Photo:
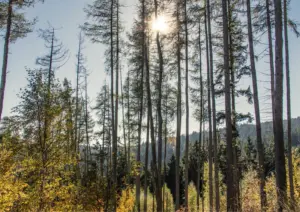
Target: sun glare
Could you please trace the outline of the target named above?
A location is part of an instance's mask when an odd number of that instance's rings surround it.
[[[166,32],[168,27],[167,26],[166,21],[164,16],[158,16],[157,19],[153,18],[152,23],[152,28],[154,31],[165,32]]]

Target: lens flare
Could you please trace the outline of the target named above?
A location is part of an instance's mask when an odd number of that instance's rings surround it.
[[[168,27],[167,28],[167,24],[164,16],[158,16],[156,20],[155,17],[152,22],[152,29],[155,31],[162,32],[166,32]]]

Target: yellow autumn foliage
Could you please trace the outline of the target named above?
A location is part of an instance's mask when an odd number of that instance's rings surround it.
[[[8,150],[3,146],[5,145],[0,145],[1,150],[0,151],[0,211],[11,211],[13,208],[15,202],[26,199],[28,197],[27,196],[24,192],[24,190],[28,185],[24,182],[18,177],[17,178],[18,172],[17,172],[19,164],[14,162],[14,155],[13,151],[9,150]]]
[[[135,193],[133,188],[129,187],[129,188],[124,189],[121,194],[121,196],[118,203],[117,212],[132,211],[134,210],[135,200]]]

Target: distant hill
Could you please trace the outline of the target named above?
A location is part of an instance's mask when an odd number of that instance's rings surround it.
[[[239,141],[240,139],[242,145],[250,138],[255,144],[256,137],[256,133],[255,124],[242,124],[238,126],[239,137]],[[300,117],[297,117],[292,119],[292,145],[295,146],[299,146],[300,144]],[[262,128],[262,133],[263,141],[264,143],[268,143],[272,141],[273,137],[272,122],[265,122],[261,124]],[[175,152],[175,144],[176,143],[172,142],[167,144],[167,162]],[[193,133],[189,135],[190,145],[191,146],[197,141],[199,140],[199,132],[193,132]],[[185,140],[186,136],[182,134],[181,139],[181,156],[185,155],[184,154],[185,146]],[[141,159],[143,162],[145,158],[144,155],[146,147],[145,143],[144,142],[141,146]],[[287,121],[285,119],[284,123],[285,139],[286,137],[287,125]],[[225,135],[225,128],[221,128],[220,132],[223,138]],[[206,139],[208,136],[208,131],[204,131]],[[163,145],[163,156],[164,154],[164,143]],[[151,151],[151,146],[149,146],[149,147],[150,153]],[[151,153],[149,155],[151,161]]]

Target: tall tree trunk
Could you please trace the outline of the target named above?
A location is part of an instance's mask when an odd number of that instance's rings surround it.
[[[232,32],[232,16],[233,8],[231,8],[231,0],[228,0],[228,11],[229,19],[228,17],[229,33],[229,66],[231,78],[231,103],[232,125],[232,129],[233,135],[232,140],[233,154],[233,178],[234,188],[233,186],[235,196],[234,199],[236,207],[236,210],[239,211],[241,207],[240,200],[240,190],[239,186],[240,182],[238,165],[237,142],[237,135],[238,137],[236,118],[236,104],[235,97],[236,99],[235,92],[236,94],[235,87],[235,66],[234,50]]]
[[[111,35],[110,40],[110,55],[111,83],[111,106],[112,128],[111,126],[112,132],[112,159],[112,169],[113,174],[112,178],[113,186],[113,193],[114,191],[112,198],[113,211],[116,211],[117,202],[116,197],[115,191],[116,187],[116,162],[117,164],[116,158],[115,145],[116,144],[115,137],[115,121],[114,102],[114,40],[113,42],[114,32],[113,26],[114,20],[114,0],[111,0],[110,17],[110,31]]]
[[[6,30],[4,46],[3,61],[2,68],[2,72],[0,90],[0,120],[1,122],[2,116],[4,100],[5,89],[7,72],[8,60],[9,48],[11,33],[11,31],[13,8],[12,9],[13,0],[9,0],[7,8],[7,17]]]
[[[122,72],[120,68],[120,80],[121,92],[121,96],[122,112],[122,121],[123,131],[124,147],[124,153],[127,166],[128,169],[127,156],[127,148],[126,137],[125,120],[125,116],[124,99],[123,86],[122,81],[123,83],[122,78]]]
[[[140,98],[139,118],[138,129],[138,138],[137,153],[137,157],[136,157],[138,165],[140,163],[141,145],[141,136],[142,128],[143,110],[143,101],[144,95],[143,97],[144,91],[144,61],[143,63],[143,67],[141,71],[140,88],[141,95]],[[140,173],[141,169],[140,169],[137,174],[136,179],[136,200],[137,210],[140,211],[140,183],[141,185],[140,178]],[[144,55],[143,50],[144,52],[144,44],[142,46],[142,54]],[[143,37],[143,44],[145,41],[145,39]]]
[[[202,132],[203,114],[203,89],[202,70],[202,54],[201,35],[201,18],[199,18],[198,28],[198,32],[199,40],[198,38],[199,52],[199,63],[200,83],[200,117],[199,136],[199,143],[198,148],[199,152],[201,150],[202,136]],[[200,154],[198,157],[198,163],[197,182],[197,211],[201,210],[200,209],[200,179],[202,171],[202,168],[200,162]]]
[[[257,81],[255,62],[254,46],[253,42],[252,21],[251,8],[251,4],[250,0],[247,0],[247,12],[248,34],[248,38],[249,46],[250,58],[251,66],[252,80],[253,88],[254,106],[255,113],[256,127],[256,138],[257,142],[258,158],[259,167],[258,170],[258,174],[260,178],[260,192],[261,206],[261,210],[264,211],[265,210],[266,202],[265,184],[264,163],[264,155],[262,139],[261,128],[260,111],[258,94]]]
[[[160,176],[159,178],[160,173],[156,164],[157,164],[156,153],[156,146],[154,126],[153,115],[152,110],[152,106],[150,78],[150,71],[148,55],[147,49],[148,49],[147,45],[145,45],[145,52],[144,50],[145,58],[146,75],[147,95],[147,104],[149,112],[150,123],[151,135],[150,133],[151,138],[152,158],[152,165],[151,163],[154,186],[154,190],[157,198],[157,211],[162,211],[161,190],[161,186],[159,189],[158,186],[158,178],[160,181]]]
[[[85,120],[84,118],[85,122],[85,129],[86,145],[87,145],[86,148],[86,168],[85,173],[86,175],[84,176],[88,177],[89,166],[88,162],[89,164],[89,140],[88,123],[88,102],[87,85],[87,73],[85,73]]]
[[[78,122],[79,110],[79,81],[80,75],[81,57],[81,53],[83,40],[81,32],[79,35],[79,41],[77,57],[76,79],[76,83],[75,110],[75,121],[74,126],[75,124],[74,135],[74,155],[77,159],[79,161],[80,157],[79,155],[80,151],[79,146],[79,139],[80,139],[78,130],[79,126]],[[77,163],[76,166],[76,177],[79,182],[81,182],[81,175],[80,170],[79,163]]]
[[[75,144],[74,143],[75,150],[75,154],[78,154],[79,152],[78,135],[78,116],[79,110],[78,112],[79,104],[79,76],[80,72],[81,58],[82,40],[82,35],[80,32],[79,37],[79,43],[77,57],[77,62],[76,79],[76,89],[75,106],[75,140],[74,138]]]
[[[293,172],[292,151],[292,147],[291,122],[291,104],[290,79],[289,58],[289,53],[288,32],[288,23],[287,25],[288,19],[287,15],[288,11],[287,4],[287,0],[284,0],[284,28],[285,48],[285,59],[286,79],[286,85],[287,105],[287,125],[288,145],[288,163],[289,183],[290,191],[291,205],[291,209],[294,209],[295,200],[294,195],[294,191]]]
[[[227,4],[227,0],[222,0],[222,10],[223,16],[222,14],[223,24],[223,54],[224,58],[225,92],[225,107],[226,129],[226,139],[227,149],[226,153],[227,159],[227,177],[226,181],[227,189],[227,211],[236,211],[235,206],[235,202],[234,198],[235,198],[234,190],[233,185],[234,187],[233,178],[233,156],[232,137],[231,114],[231,106],[230,101],[231,97],[230,92],[230,77],[229,62],[229,58],[228,31],[228,27]]]
[[[181,47],[180,30],[179,9],[180,1],[178,0],[177,3],[176,19],[177,29],[177,42],[176,46],[177,62],[177,110],[176,137],[176,163],[175,167],[176,189],[175,200],[176,198],[176,205],[175,209],[179,211],[180,205],[180,154],[181,134],[181,83]]]
[[[128,80],[128,84],[127,85],[128,89],[127,98],[127,109],[128,111],[127,116],[128,122],[127,120],[128,133],[127,131],[128,135],[128,163],[127,161],[128,167],[128,171],[130,174],[131,168],[131,139],[130,135],[131,137],[131,133],[130,118],[131,118],[130,113],[130,93],[129,89],[130,85],[130,81],[129,72],[128,73],[128,77],[127,75]]]
[[[189,118],[189,79],[188,60],[189,60],[188,55],[188,47],[189,43],[188,38],[188,23],[187,4],[187,0],[184,1],[185,19],[185,67],[186,71],[185,82],[185,88],[186,102],[185,100],[186,106],[186,135],[185,154],[185,211],[188,211],[188,190],[189,178],[188,174],[189,164]]]
[[[274,97],[275,82],[274,79],[274,64],[273,53],[272,34],[272,30],[270,14],[270,4],[269,0],[266,0],[266,6],[267,20],[268,38],[269,56],[270,71],[271,85],[271,106],[272,110],[273,130],[274,136],[275,134],[275,123],[274,106],[275,106]]]
[[[208,15],[207,13],[208,25],[209,47],[209,51],[210,57],[209,55],[210,65],[210,83],[212,99],[212,127],[213,133],[212,137],[214,146],[214,159],[215,189],[215,207],[217,212],[220,210],[219,189],[219,173],[218,156],[217,158],[218,150],[217,138],[216,115],[216,106],[215,97],[214,76],[213,55],[212,42],[211,21],[211,13],[210,0],[207,0],[207,9]]]
[[[168,95],[166,95],[166,109],[165,114],[166,112],[165,121],[165,135],[164,142],[165,140],[164,151],[164,164],[163,181],[163,211],[167,211],[167,203],[165,203],[165,198],[166,200],[165,194],[165,190],[166,186],[164,186],[165,182],[167,168],[166,170],[167,163],[166,165],[167,148],[167,144],[168,134],[167,130],[168,116],[168,104],[167,106],[168,100]],[[165,206],[166,204],[166,208],[165,210]]]
[[[147,127],[146,142],[145,159],[145,166],[144,183],[144,212],[147,212],[147,201],[148,195],[147,197],[148,187],[148,168],[149,152],[149,132],[150,128],[149,123],[149,110],[147,113]]]
[[[275,68],[275,84],[274,97],[275,104],[274,109],[275,121],[275,125],[276,137],[274,134],[275,142],[275,161],[276,177],[277,197],[278,207],[278,211],[282,211],[286,203],[286,172],[285,163],[284,144],[283,121],[283,58],[282,49],[283,45],[282,28],[282,7],[281,0],[274,0],[275,8],[275,37],[276,35],[275,44],[276,53]]]
[[[156,33],[156,43],[158,52],[159,64],[159,69],[158,90],[157,110],[158,120],[158,160],[157,169],[158,169],[156,181],[157,187],[157,194],[156,198],[157,204],[157,211],[162,211],[162,196],[161,175],[162,155],[162,124],[163,124],[161,103],[162,97],[162,88],[163,68],[163,58],[161,46],[160,41],[160,35],[158,30]],[[157,0],[154,0],[155,18],[157,21],[158,17],[158,4]]]
[[[118,144],[118,116],[119,110],[118,112],[119,100],[119,0],[116,0],[116,68],[115,73],[116,71],[116,77],[115,81],[116,85],[115,104],[115,115],[114,128],[113,133],[114,131],[113,137],[114,135],[113,142],[113,164],[114,168],[113,170],[113,174],[115,185],[116,187],[117,179],[117,164]]]
[[[50,122],[50,115],[51,97],[51,93],[52,69],[54,45],[54,39],[55,35],[54,28],[52,29],[51,38],[51,43],[49,59],[48,77],[47,88],[47,93],[45,105],[44,125],[43,136],[43,142],[41,146],[42,156],[42,165],[41,176],[40,195],[39,210],[44,210],[45,205],[44,196],[44,188],[46,183],[46,179],[45,179],[48,174],[47,166],[48,156],[48,147],[47,145],[49,141],[50,128],[49,130]]]
[[[104,97],[105,101],[103,109],[104,114],[103,117],[103,135],[102,140],[103,138],[102,145],[102,151],[100,156],[101,158],[101,175],[103,178],[104,174],[104,161],[105,159],[104,157],[105,153],[104,155],[105,145],[105,138],[106,132],[105,134],[106,127],[105,123],[106,119],[106,108],[107,110],[106,106],[107,94],[107,88],[105,84],[105,92]]]
[[[210,58],[209,49],[208,20],[207,13],[208,15],[208,6],[209,0],[206,0],[205,20],[205,32],[206,46],[206,50],[207,70],[207,91],[208,111],[208,121],[209,127],[208,131],[209,137],[208,151],[209,173],[209,205],[210,211],[213,211],[213,178],[212,153],[212,132],[211,113],[211,98],[210,79]]]
[[[145,62],[143,58],[142,62],[142,66],[140,84],[140,90],[141,94],[140,99],[140,105],[138,129],[138,140],[137,159],[137,163],[140,163],[140,158],[141,140],[142,122],[143,116],[143,112],[144,84],[144,69],[145,65],[144,62]],[[143,0],[142,3],[142,31],[143,29],[142,38],[142,53],[143,57],[145,55],[144,50],[145,52],[145,1]],[[136,203],[138,212],[140,211],[140,173],[141,169],[140,169],[137,174],[136,179]]]

